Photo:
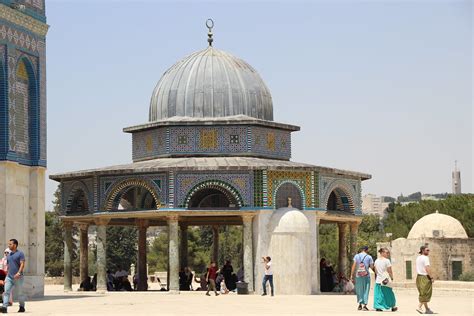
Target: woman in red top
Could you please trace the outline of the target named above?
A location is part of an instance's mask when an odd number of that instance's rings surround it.
[[[206,280],[209,284],[208,291],[207,289],[206,295],[209,296],[210,296],[209,291],[212,289],[217,297],[219,294],[216,289],[216,283],[215,281],[217,276],[218,270],[216,266],[216,264],[213,260],[210,265],[208,269],[207,268]]]

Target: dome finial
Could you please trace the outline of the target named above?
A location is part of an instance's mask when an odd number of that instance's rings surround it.
[[[210,19],[210,18],[206,20],[206,26],[208,29],[208,40],[209,46],[212,46],[213,38],[212,28],[214,27],[214,23],[212,19]]]

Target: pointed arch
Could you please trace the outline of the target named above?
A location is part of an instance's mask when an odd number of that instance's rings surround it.
[[[186,208],[197,208],[208,207],[213,208],[214,204],[217,203],[215,207],[224,208],[239,208],[244,205],[243,200],[239,192],[232,185],[220,180],[207,180],[209,181],[204,181],[194,186],[188,193],[185,199],[184,206]],[[211,198],[217,200],[216,203],[211,202]]]
[[[37,73],[34,64],[29,55],[21,54],[17,61],[15,71],[15,105],[14,109],[15,113],[15,120],[16,152],[27,155],[32,165],[37,165],[39,161],[40,147],[39,133],[40,121],[39,99]]]
[[[114,185],[110,190],[105,201],[105,210],[110,211],[119,210],[120,204],[123,208],[126,203],[126,208],[139,209],[158,209],[160,206],[160,201],[158,193],[153,184],[146,180],[137,178],[132,178],[123,180]]]

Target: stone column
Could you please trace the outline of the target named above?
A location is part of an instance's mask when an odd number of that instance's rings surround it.
[[[244,281],[248,283],[248,288],[249,292],[254,292],[254,273],[253,266],[254,268],[253,257],[253,230],[252,226],[253,216],[249,215],[242,216],[243,224],[243,259],[244,277]]]
[[[338,223],[339,237],[339,246],[338,267],[338,272],[342,272],[342,273],[346,274],[347,266],[347,256],[346,237],[347,223]]]
[[[213,226],[212,227],[213,236],[212,255],[212,261],[215,261],[218,266],[219,262],[218,264],[219,254],[219,226],[215,225]]]
[[[178,216],[172,216],[168,218],[169,249],[169,291],[179,292],[179,235],[178,220]]]
[[[312,274],[312,294],[320,294],[320,266],[319,262],[320,258],[319,249],[319,232],[320,218],[316,216],[315,222],[314,237],[314,245],[312,251],[312,260],[311,264]]]
[[[180,227],[180,267],[183,268],[187,266],[188,264],[188,228],[187,224],[181,224]]]
[[[147,266],[147,256],[146,249],[147,244],[146,235],[149,224],[147,220],[137,220],[138,232],[138,258],[137,262],[138,278],[138,282],[137,287],[138,291],[146,291],[148,288],[147,279],[148,281]]]
[[[97,292],[103,292],[107,291],[106,258],[106,231],[107,225],[109,221],[108,219],[96,219],[97,231],[96,239],[97,251]]]
[[[73,241],[72,232],[73,226],[73,222],[63,222],[64,232],[65,232],[64,239],[64,291],[72,291],[72,261]]]
[[[351,223],[350,226],[350,254],[351,258],[349,259],[352,259],[358,251],[357,246],[357,239],[359,223],[355,222],[357,223]]]
[[[79,225],[80,235],[80,281],[82,282],[85,278],[89,276],[88,271],[88,224],[81,224]]]

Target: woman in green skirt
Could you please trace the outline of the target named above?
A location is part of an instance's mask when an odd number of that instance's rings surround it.
[[[393,311],[397,311],[396,302],[395,296],[391,287],[389,286],[390,280],[393,281],[393,275],[392,270],[391,263],[389,259],[390,253],[388,249],[384,247],[379,250],[380,257],[375,261],[374,265],[376,276],[374,291],[374,308],[377,311],[389,310]]]

